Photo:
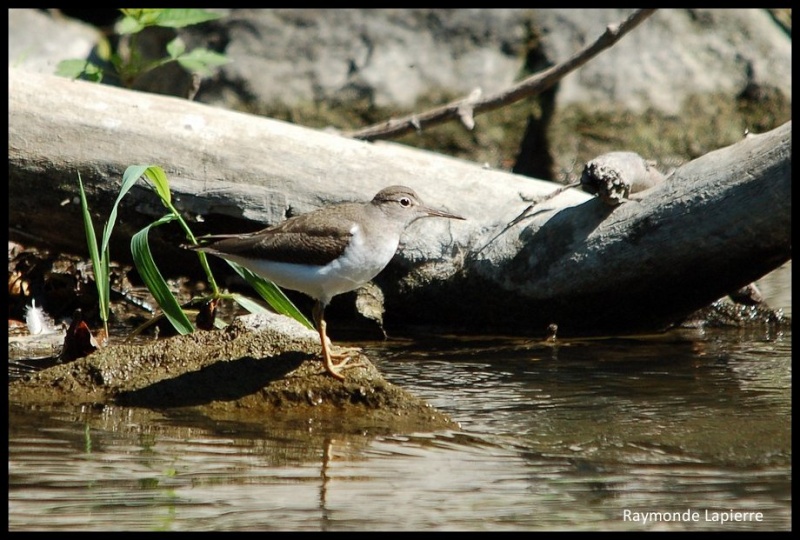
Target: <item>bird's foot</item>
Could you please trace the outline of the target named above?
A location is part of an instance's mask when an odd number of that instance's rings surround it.
[[[348,365],[351,359],[351,355],[360,352],[361,348],[355,348],[335,347],[327,336],[326,329],[326,324],[322,315],[321,309],[319,302],[315,308],[314,319],[319,333],[325,370],[332,376],[339,380],[344,381],[345,377],[341,372],[341,370],[359,366],[361,363],[352,363]],[[339,361],[334,363],[334,359]]]
[[[361,348],[355,347],[342,347],[334,346],[324,333],[322,339],[322,359],[324,363],[325,371],[335,378],[343,381],[345,378],[341,371],[349,368],[362,366],[363,364],[357,361],[351,362],[353,356],[361,352]]]
[[[359,361],[352,362],[354,355],[360,353],[361,348],[355,347],[335,347],[331,346],[330,349],[327,347],[323,349],[323,360],[325,364],[325,370],[334,377],[340,380],[344,380],[344,376],[340,371],[356,367],[365,365]]]
[[[352,356],[360,354],[363,348],[358,347],[345,347],[328,345],[330,354],[333,359],[340,360],[335,364],[338,366],[342,366],[348,362],[349,362]]]

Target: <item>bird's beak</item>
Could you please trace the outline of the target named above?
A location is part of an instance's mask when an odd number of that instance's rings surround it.
[[[421,209],[426,213],[427,216],[434,217],[442,217],[452,219],[463,220],[467,220],[464,217],[457,215],[441,210],[426,206]]]

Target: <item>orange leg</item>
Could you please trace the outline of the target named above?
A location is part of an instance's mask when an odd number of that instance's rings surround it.
[[[341,367],[350,359],[347,358],[335,365],[332,360],[332,356],[340,357],[335,354],[332,355],[328,346],[328,339],[326,333],[326,324],[323,318],[318,325],[318,329],[321,342],[323,359],[326,371],[335,378],[343,381],[345,378],[336,368],[337,366]]]
[[[312,311],[314,322],[319,334],[322,348],[322,353],[325,369],[330,375],[339,380],[346,380],[337,368],[343,368],[350,359],[347,353],[340,353],[332,352],[328,346],[329,340],[326,333],[326,323],[324,319],[324,313],[325,305],[318,301],[315,305]],[[334,364],[333,357],[340,361]]]

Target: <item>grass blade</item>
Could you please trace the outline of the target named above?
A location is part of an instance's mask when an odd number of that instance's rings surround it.
[[[123,178],[119,194],[115,202],[109,215],[109,219],[104,230],[103,241],[101,251],[105,251],[108,246],[111,234],[116,222],[119,205],[122,199],[144,173],[149,166],[129,166],[123,174]]]
[[[148,235],[151,228],[178,219],[170,214],[147,226],[133,236],[131,242],[131,249],[135,265],[139,274],[174,328],[182,335],[190,334],[194,331],[194,327],[170,290],[154,261],[149,246]]]
[[[271,312],[271,311],[257,302],[250,298],[239,294],[231,294],[232,299],[242,307],[251,313],[267,313]]]
[[[310,329],[314,329],[313,325],[296,307],[286,296],[284,292],[273,283],[259,277],[245,268],[229,261],[226,261],[242,278],[246,280],[261,297],[277,312],[291,317]],[[248,309],[247,306],[242,306]]]
[[[106,326],[109,313],[110,293],[108,262],[101,258],[93,223],[89,209],[81,176],[78,172],[79,188],[80,198],[86,237],[91,259],[98,296],[98,303],[100,310],[100,317]]]
[[[158,166],[149,166],[143,174],[151,181],[157,193],[162,200],[162,203],[169,208],[171,207],[171,193],[168,180],[166,174],[162,168]]]

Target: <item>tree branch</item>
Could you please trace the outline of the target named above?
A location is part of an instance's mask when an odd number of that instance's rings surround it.
[[[460,119],[467,129],[472,129],[474,114],[494,110],[545,91],[565,76],[587,62],[602,51],[611,47],[623,36],[637,26],[656,11],[656,9],[641,9],[636,11],[621,23],[609,25],[604,32],[594,43],[579,51],[567,60],[546,70],[531,76],[505,90],[481,99],[480,93],[474,91],[467,97],[419,114],[413,114],[397,119],[391,119],[382,123],[353,131],[343,132],[344,136],[364,140],[371,140],[396,138],[413,131],[417,131],[456,119]]]

